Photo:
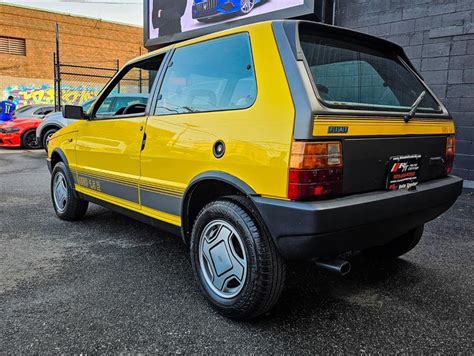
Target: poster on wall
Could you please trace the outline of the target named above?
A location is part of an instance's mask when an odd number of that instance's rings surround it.
[[[145,0],[145,46],[150,47],[186,39],[244,24],[266,20],[291,18],[314,13],[314,0]]]

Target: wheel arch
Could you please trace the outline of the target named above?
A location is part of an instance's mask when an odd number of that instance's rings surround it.
[[[55,148],[51,154],[50,163],[50,169],[52,173],[54,168],[60,161],[64,164],[66,169],[66,173],[71,182],[74,184],[76,183],[76,180],[73,173],[71,172],[67,158],[65,154],[60,148]],[[74,188],[74,191],[77,198],[77,193]]]
[[[45,134],[48,130],[53,129],[57,129],[58,131],[63,128],[59,124],[53,123],[48,123],[46,126],[42,127],[39,133],[38,137],[41,137],[41,140],[43,140]]]
[[[245,197],[256,196],[257,194],[249,185],[240,179],[230,174],[217,171],[210,171],[197,175],[191,182],[185,192],[181,207],[182,231],[182,236],[185,243],[189,245],[192,227],[197,216],[203,207],[212,201],[225,196],[234,195],[239,195]]]
[[[55,148],[51,154],[51,169],[53,169],[56,164],[60,162],[63,162],[68,170],[69,170],[69,166],[68,161],[65,154],[60,148]]]

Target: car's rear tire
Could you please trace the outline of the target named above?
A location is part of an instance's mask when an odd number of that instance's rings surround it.
[[[23,134],[21,138],[21,144],[23,148],[28,149],[37,149],[41,147],[37,142],[36,139],[36,131],[35,129],[32,129],[28,130],[24,133]]]
[[[48,129],[42,137],[42,144],[45,151],[48,152],[48,144],[49,140],[54,133],[58,131],[58,129],[54,128],[50,128],[52,129]]]
[[[71,180],[69,172],[67,168],[63,162],[59,162],[54,166],[51,177],[51,195],[54,209],[57,215],[61,220],[72,221],[79,220],[86,214],[88,206],[88,202],[83,200],[78,197],[74,189],[74,182]]]
[[[285,277],[285,262],[276,249],[271,238],[252,210],[245,205],[245,200],[238,197],[230,197],[209,203],[200,212],[193,227],[190,247],[192,264],[196,279],[203,293],[212,306],[216,308],[218,312],[228,317],[238,319],[251,319],[268,311],[276,304],[283,288]]]
[[[419,242],[423,234],[424,229],[424,225],[421,225],[416,228],[399,237],[391,241],[385,245],[373,247],[364,251],[364,254],[367,256],[377,258],[396,258],[405,254],[414,248]]]

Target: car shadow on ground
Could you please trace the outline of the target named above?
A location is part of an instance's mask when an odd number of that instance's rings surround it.
[[[348,258],[352,265],[352,272],[346,276],[340,276],[319,269],[313,261],[288,262],[286,286],[276,307],[266,315],[256,319],[252,323],[255,328],[264,328],[278,320],[293,321],[297,323],[310,319],[317,318],[319,323],[334,321],[341,312],[352,305],[373,310],[381,308],[384,303],[392,298],[390,295],[392,291],[396,294],[393,298],[399,298],[400,291],[410,289],[421,282],[429,271],[419,265],[403,259],[380,261],[369,260],[359,253]],[[191,291],[198,294],[198,287],[193,279],[188,250],[180,238],[163,232],[163,231],[116,213],[94,206],[80,224],[86,227],[88,238],[94,246],[91,251],[97,254],[110,253],[109,246],[94,243],[98,237],[103,238],[103,230],[106,229],[107,239],[119,238],[120,243],[128,243],[148,246],[147,257],[142,263],[151,264],[145,270],[158,271],[165,266],[170,278],[182,284],[177,289]],[[202,306],[206,305],[204,297],[201,297]],[[211,308],[206,312],[213,312]]]

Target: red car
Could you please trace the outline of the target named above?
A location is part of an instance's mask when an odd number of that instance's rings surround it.
[[[43,120],[38,118],[24,119],[20,119],[18,118],[4,123],[0,121],[0,147],[24,148],[31,149],[41,148],[41,146],[36,143],[36,129]]]

